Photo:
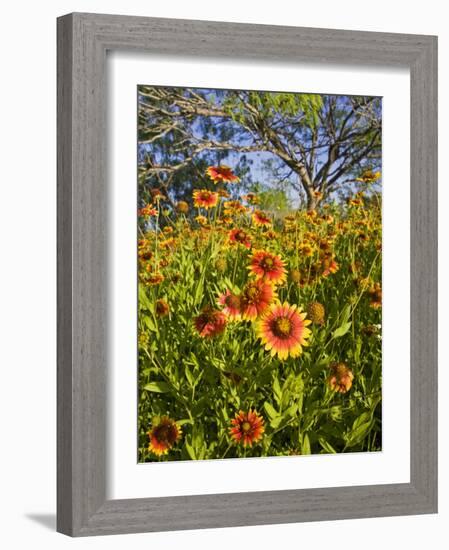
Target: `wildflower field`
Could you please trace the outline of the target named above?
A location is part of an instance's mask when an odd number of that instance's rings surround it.
[[[380,162],[372,150],[356,162],[337,180],[339,193],[332,192],[316,178],[308,190],[305,186],[293,199],[288,178],[279,188],[279,173],[266,156],[263,172],[259,160],[241,156],[257,151],[245,133],[251,107],[273,128],[277,119],[290,129],[290,139],[304,146],[320,142],[330,103],[327,96],[259,93],[256,99],[250,95],[242,96],[249,105],[239,103],[240,97],[176,89],[176,95],[160,97],[158,88],[142,87],[139,116],[138,295],[138,462],[381,451],[382,348],[381,343],[382,270],[381,179]],[[351,135],[364,128],[367,144],[373,139],[372,119],[378,112],[365,100],[365,111],[359,114],[358,103],[336,99],[334,104],[343,112],[338,120]],[[214,109],[227,107],[221,120],[215,110],[212,119],[202,119],[195,94]],[[184,131],[162,129],[156,124],[173,124],[167,113],[179,118],[184,107]],[[208,137],[209,146],[192,155],[192,146],[202,123],[201,143]],[[320,153],[312,166],[316,174],[328,158]],[[254,183],[254,177],[270,176],[270,186]],[[191,115],[183,100],[197,104],[197,112]],[[278,104],[278,95],[293,101],[292,105]],[[189,146],[185,142],[186,128],[193,129]],[[330,166],[326,182],[341,165]],[[185,154],[170,156],[179,144]],[[220,128],[221,133],[207,126],[207,120]],[[185,158],[189,160],[179,171],[175,169]],[[217,150],[209,143],[227,144]],[[318,116],[307,119],[308,109]],[[278,169],[286,164],[281,155]],[[234,149],[227,147],[231,139]]]

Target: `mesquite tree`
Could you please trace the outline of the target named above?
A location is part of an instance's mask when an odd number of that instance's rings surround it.
[[[235,170],[241,174],[248,173],[248,153],[263,152],[270,157],[269,164],[273,175],[280,181],[288,181],[297,192],[306,199],[306,207],[311,210],[332,193],[337,192],[353,181],[362,170],[379,170],[381,161],[381,99],[376,97],[345,96],[180,88],[140,86],[138,91],[139,107],[139,180],[144,197],[146,187],[156,186],[166,188],[169,197],[178,199],[199,181],[204,180],[204,169],[208,164],[219,163],[229,155],[239,155]]]

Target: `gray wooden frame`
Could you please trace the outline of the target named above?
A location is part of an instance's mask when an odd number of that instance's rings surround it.
[[[286,27],[75,13],[58,18],[58,444],[57,531],[74,536],[172,530],[432,513],[437,511],[437,37],[429,36]],[[367,64],[410,67],[411,75],[411,464],[411,483],[333,488],[117,500],[106,500],[105,445],[106,430],[107,320],[107,258],[106,97],[105,61],[107,50],[132,50],[149,53],[288,61]]]

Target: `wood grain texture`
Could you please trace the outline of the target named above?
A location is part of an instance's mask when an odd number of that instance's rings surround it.
[[[431,513],[437,510],[437,129],[437,39],[429,36],[363,32],[86,14],[71,14],[58,19],[58,491],[57,530],[75,536],[217,527]],[[106,168],[106,52],[111,49],[183,56],[245,58],[283,62],[309,62],[403,66],[410,67],[411,74],[411,482],[404,484],[120,500],[106,501],[106,405],[108,304],[107,299],[107,206],[108,186]]]

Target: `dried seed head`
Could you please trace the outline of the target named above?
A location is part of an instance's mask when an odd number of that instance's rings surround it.
[[[291,281],[295,283],[299,283],[301,280],[301,274],[299,270],[297,269],[291,269],[289,273]]]
[[[225,272],[225,271],[227,267],[227,262],[225,258],[223,257],[221,257],[216,260],[215,265],[216,270],[221,273]]]
[[[325,308],[321,303],[317,302],[310,302],[307,308],[307,317],[315,324],[319,325],[323,325],[325,320]]]

